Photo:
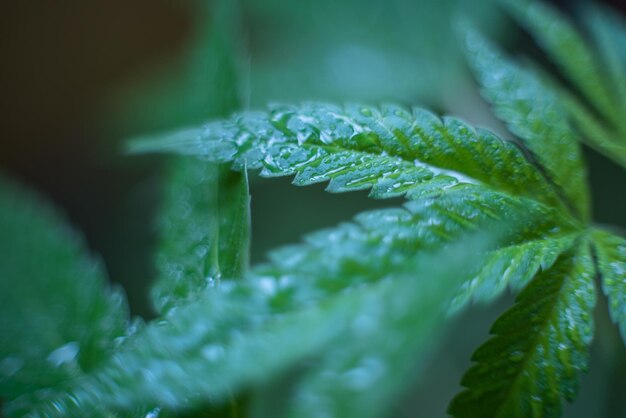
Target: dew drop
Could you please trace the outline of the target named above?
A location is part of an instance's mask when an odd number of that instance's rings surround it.
[[[372,357],[368,357],[363,360],[359,366],[348,371],[344,374],[345,382],[349,388],[356,390],[364,390],[369,388],[376,383],[377,380],[381,378],[385,371],[385,366],[383,362],[376,358]]]
[[[68,363],[73,361],[77,355],[80,349],[79,343],[75,342],[70,342],[62,346],[51,352],[47,359],[53,366],[58,367],[63,364]]]
[[[223,346],[214,344],[206,345],[202,350],[202,354],[207,360],[211,362],[215,362],[219,360],[224,356],[225,350]]]
[[[293,284],[293,278],[290,276],[285,275],[280,277],[278,282],[280,289],[285,289],[291,287]]]
[[[208,246],[204,245],[199,245],[195,248],[194,252],[197,258],[204,258],[208,252],[209,250]]]
[[[273,295],[276,291],[276,281],[271,277],[264,277],[258,280],[258,285],[261,290],[265,293],[269,295]]]
[[[161,409],[160,408],[156,408],[146,414],[145,418],[158,418],[160,414]]]
[[[621,276],[626,274],[626,264],[619,262],[614,262],[610,263],[610,265],[611,269],[612,267],[614,273]]]
[[[378,324],[376,318],[370,315],[364,313],[357,316],[352,323],[352,327],[355,332],[360,335],[364,335],[370,333],[376,329]]]
[[[207,276],[205,279],[207,289],[208,288],[214,288],[220,285],[220,283],[221,275],[218,274],[214,276]]]

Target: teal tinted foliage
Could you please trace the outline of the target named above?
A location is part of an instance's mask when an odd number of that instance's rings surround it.
[[[167,134],[136,140],[128,145],[130,152],[178,154],[169,167],[159,225],[160,239],[155,262],[158,276],[150,294],[159,317],[146,324],[130,321],[122,295],[106,286],[104,273],[60,217],[38,198],[3,179],[0,185],[0,394],[5,415],[40,417],[83,416],[128,417],[219,416],[324,417],[384,417],[420,373],[447,322],[472,302],[490,302],[509,289],[517,294],[516,303],[493,324],[492,337],[475,351],[472,365],[461,381],[462,388],[447,410],[452,417],[560,417],[564,400],[575,400],[581,374],[587,370],[594,331],[593,311],[599,297],[607,297],[610,314],[626,341],[626,239],[591,223],[590,196],[580,142],[589,144],[626,167],[626,75],[626,24],[605,10],[593,9],[586,13],[591,42],[562,15],[544,3],[506,2],[511,15],[533,34],[571,84],[567,88],[545,72],[515,62],[477,32],[469,29],[462,35],[467,58],[486,99],[514,137],[512,141],[452,117],[440,117],[424,109],[387,105],[309,103],[271,106],[264,110],[231,113],[238,102],[235,74],[216,76],[225,92],[215,92],[214,120]],[[324,183],[331,194],[367,190],[373,199],[405,198],[404,205],[361,213],[352,220],[305,236],[301,243],[273,250],[264,264],[249,266],[250,222],[247,171],[257,171],[263,177],[291,176],[296,186]],[[246,408],[245,397],[252,393],[262,397],[274,387],[288,387],[266,412]],[[234,72],[234,57],[224,49],[216,56],[225,72]]]

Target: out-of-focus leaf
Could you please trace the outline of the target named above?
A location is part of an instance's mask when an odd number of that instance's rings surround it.
[[[622,115],[626,112],[626,25],[624,17],[620,15],[616,10],[612,10],[599,5],[595,5],[584,11],[587,23],[592,32],[599,49],[601,56],[606,64],[606,68],[613,92],[617,99],[617,104]],[[626,136],[626,123],[622,117],[618,122],[622,131]]]
[[[438,268],[451,267],[439,260],[437,248],[479,230],[492,222],[505,219],[512,222],[498,237],[500,245],[521,240],[537,231],[568,229],[556,211],[502,194],[477,187],[466,188],[458,186],[429,199],[410,202],[407,208],[368,213],[358,216],[356,224],[347,224],[309,236],[305,245],[286,248],[273,254],[270,263],[253,269],[247,281],[223,281],[218,288],[207,288],[197,301],[171,310],[164,320],[151,325],[131,339],[106,367],[77,383],[68,393],[55,395],[44,404],[41,415],[52,414],[59,405],[63,411],[88,411],[91,404],[123,409],[142,403],[147,407],[161,405],[170,408],[191,407],[206,399],[218,401],[243,387],[264,382],[270,377],[295,365],[302,360],[319,356],[331,367],[345,367],[348,363],[334,363],[347,356],[358,358],[377,356],[392,372],[395,356],[406,356],[424,342],[417,339],[407,341],[407,351],[393,351],[399,346],[373,345],[370,353],[363,339],[354,338],[355,345],[345,345],[344,335],[372,327],[368,332],[377,333],[385,329],[403,329],[417,317],[424,317],[423,326],[431,326],[425,310],[443,304],[440,309],[445,310],[456,288],[474,269],[466,267],[460,277],[444,287],[437,280]],[[380,316],[359,330],[359,317],[377,312]],[[420,271],[429,271],[437,277],[416,278]],[[405,379],[398,373],[397,380],[389,381],[390,389]],[[341,404],[349,402],[344,393],[337,401]],[[455,265],[453,256],[444,249],[442,253],[449,254],[451,265]],[[305,393],[319,386],[316,382],[309,390],[303,382]],[[247,362],[252,358],[256,359],[254,368]],[[419,250],[423,251],[424,257],[415,257]],[[381,312],[372,310],[378,305],[382,306]],[[384,399],[396,392],[389,390]],[[343,345],[346,351],[337,354]]]
[[[560,105],[558,96],[544,85],[540,79],[532,71],[523,69],[505,58],[496,47],[472,30],[467,30],[465,38],[468,58],[488,100],[492,103],[496,115],[506,123],[509,130],[519,138],[532,154],[546,175],[564,198],[575,215],[584,220],[588,219],[590,201],[585,167],[583,163],[580,148],[573,130],[569,126],[565,109]]]
[[[218,213],[219,219],[219,237],[218,250],[219,274],[225,278],[240,278],[244,276],[249,266],[250,224],[250,200],[247,171],[235,172],[224,166],[217,167],[220,186],[218,199],[219,207]]]
[[[537,69],[526,71],[525,78],[541,76],[542,83],[539,84],[548,96],[555,96],[582,139],[587,144],[622,166],[626,166],[626,124],[623,117],[626,106],[626,50],[623,46],[626,35],[626,27],[615,12],[596,5],[589,5],[583,10],[584,18],[591,33],[595,45],[588,41],[582,33],[577,32],[571,23],[554,8],[540,1],[526,1],[516,2],[504,0],[514,17],[529,29],[531,33],[557,63],[573,84],[573,90],[556,81],[555,77]],[[594,50],[591,46],[598,46],[598,51]]]
[[[593,337],[593,310],[596,300],[593,263],[587,242],[583,239],[578,249],[559,258],[553,267],[537,276],[518,297],[516,305],[497,320],[490,332],[495,335],[475,352],[472,358],[476,364],[468,371],[461,382],[467,389],[459,394],[452,402],[449,411],[455,417],[492,417],[496,418],[535,417],[560,417],[562,409],[562,398],[572,401],[577,391],[579,373],[587,370],[589,345]]]
[[[524,1],[505,0],[504,3],[519,22],[526,27],[548,54],[559,66],[565,75],[588,99],[597,109],[611,120],[622,124],[623,116],[619,111],[619,107],[612,86],[608,85],[604,66],[600,65],[597,54],[571,23],[554,7],[543,1]]]
[[[427,260],[414,266],[408,263],[409,270],[396,269],[393,275],[396,283],[382,282],[386,286],[376,290],[375,296],[350,316],[339,338],[327,348],[323,356],[311,362],[309,372],[293,388],[283,416],[293,418],[312,418],[321,416],[373,418],[383,416],[428,359],[428,350],[433,348],[444,318],[451,288],[456,287],[480,264],[485,243],[475,239],[463,239],[431,256]]]
[[[200,300],[179,308],[160,324],[149,326],[130,341],[108,367],[77,385],[71,393],[52,402],[41,412],[41,416],[57,416],[59,405],[64,413],[79,413],[77,408],[101,404],[128,407],[147,401],[171,407],[190,406],[202,398],[219,399],[244,383],[263,381],[266,377],[308,357],[315,357],[325,347],[334,342],[340,342],[347,333],[365,336],[368,326],[371,331],[390,321],[401,320],[404,327],[414,326],[416,333],[425,336],[441,318],[448,289],[458,284],[463,277],[462,271],[473,264],[476,248],[469,245],[446,254],[447,263],[438,263],[429,280],[418,280],[415,276],[416,267],[440,260],[435,254],[429,262],[411,263],[406,268],[367,286],[357,286],[306,306],[296,311],[282,314],[272,306],[272,298],[286,286],[261,276],[246,282],[225,282],[220,290],[209,289]],[[381,363],[392,360],[380,346]],[[422,320],[415,323],[409,321],[418,311]],[[214,321],[198,322],[197,317],[214,317]],[[250,367],[244,359],[255,358],[256,367]],[[439,286],[438,280],[445,281],[449,286]],[[369,312],[370,318],[362,318],[364,312]],[[371,310],[373,306],[381,307],[375,312]]]
[[[6,403],[6,410],[10,411],[20,405],[27,405],[43,393],[64,387],[69,381],[94,370],[106,361],[127,331],[128,312],[124,296],[118,291],[110,291],[102,265],[89,256],[82,240],[43,199],[26,192],[7,180],[0,179],[0,396]]]
[[[173,160],[168,171],[159,227],[161,237],[156,261],[159,279],[152,290],[153,301],[158,311],[163,312],[175,305],[193,297],[206,286],[215,284],[222,278],[241,278],[248,266],[250,230],[249,198],[247,172],[232,172],[225,165],[211,164],[191,158]],[[194,87],[187,92],[193,110],[186,121],[191,122],[199,118],[224,116],[237,109],[241,101],[238,85],[241,77],[238,68],[238,49],[234,48],[236,28],[237,2],[228,0],[220,0],[209,6],[201,6],[204,12],[212,15],[211,23],[196,48],[197,57],[188,65],[195,75],[190,79]]]
[[[157,267],[160,277],[152,291],[154,303],[158,310],[164,312],[176,305],[198,296],[205,287],[216,285],[222,277],[229,279],[242,277],[248,267],[250,223],[248,183],[246,173],[234,172],[224,165],[211,164],[191,158],[178,157],[172,166],[168,180],[164,206],[160,222],[161,240],[157,257]]]
[[[544,72],[542,77],[546,87],[552,88],[559,96],[560,102],[567,111],[574,126],[580,134],[580,139],[588,145],[604,155],[608,158],[623,166],[626,166],[626,143],[619,132],[603,123],[598,116],[591,112],[589,108],[580,101],[574,94],[558,84],[555,80]]]
[[[160,219],[160,241],[156,261],[159,278],[151,290],[154,304],[159,312],[165,313],[176,306],[187,304],[201,297],[205,288],[219,285],[221,279],[241,278],[248,270],[250,235],[250,203],[247,172],[232,172],[227,165],[211,164],[192,158],[174,157],[170,164],[165,186],[165,197]],[[240,85],[241,78],[240,51],[237,44],[238,36],[239,5],[237,1],[221,0],[209,4],[201,1],[194,2],[201,10],[199,18],[205,31],[201,34],[188,59],[187,89],[182,89],[185,105],[182,109],[185,124],[211,116],[222,117],[238,109],[242,101]],[[217,418],[233,412],[233,406],[219,409],[206,401],[186,413],[184,417],[209,416]],[[158,417],[177,416],[176,412],[157,406]]]

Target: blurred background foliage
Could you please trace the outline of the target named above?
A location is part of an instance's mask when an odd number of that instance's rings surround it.
[[[238,2],[198,0],[107,0],[50,2],[0,2],[0,43],[3,61],[0,70],[0,118],[3,136],[0,169],[50,197],[85,235],[93,251],[102,256],[112,278],[124,286],[134,313],[149,318],[154,314],[147,301],[147,289],[154,275],[152,257],[156,235],[154,220],[160,200],[164,158],[123,156],[123,139],[141,133],[161,131],[195,123],[233,107],[233,103],[214,99],[238,97],[244,108],[258,108],[268,102],[301,100],[389,102],[429,107],[504,132],[480,97],[461,56],[455,27],[461,19],[468,20],[512,50],[540,57],[532,41],[508,20],[493,0],[242,0]],[[268,249],[297,240],[304,233],[342,221],[367,208],[396,205],[401,201],[372,201],[363,193],[332,195],[323,192],[323,186],[299,189],[291,186],[288,180],[260,180],[252,177],[252,262],[260,262]],[[501,301],[488,308],[474,307],[453,325],[424,379],[424,390],[412,390],[392,416],[442,416],[475,347],[486,337],[491,322],[511,301]],[[584,379],[580,399],[565,415],[569,417],[625,417],[626,411],[622,394],[626,388],[625,351],[614,332],[598,332],[609,337],[595,345],[590,374]],[[626,173],[605,158],[588,151],[596,221],[626,226],[626,195],[623,190]],[[231,86],[230,78],[238,77],[239,91],[214,95],[221,85]],[[575,16],[579,2],[560,1],[558,6]],[[613,329],[606,318],[599,318],[598,328]],[[624,12],[625,4],[616,0],[611,5]]]

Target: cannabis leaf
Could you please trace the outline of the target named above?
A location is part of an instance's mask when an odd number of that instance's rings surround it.
[[[329,180],[328,190],[332,192],[371,188],[371,196],[381,198],[404,194],[411,200],[407,205],[415,215],[374,213],[357,219],[372,226],[373,236],[380,236],[377,260],[398,257],[409,249],[408,255],[437,248],[458,238],[460,232],[484,216],[502,219],[522,208],[543,214],[540,223],[510,236],[487,256],[473,275],[463,282],[450,302],[453,309],[458,310],[470,300],[492,300],[509,285],[520,290],[541,271],[549,271],[560,255],[578,247],[583,230],[581,222],[587,219],[588,196],[584,170],[575,136],[557,112],[556,101],[550,96],[542,103],[547,113],[525,129],[520,122],[529,116],[530,98],[507,104],[507,93],[517,95],[515,84],[498,99],[512,126],[523,137],[526,150],[485,130],[475,130],[457,119],[440,119],[420,109],[410,112],[395,106],[376,108],[358,105],[337,106],[309,103],[299,106],[275,106],[267,113],[241,113],[224,122],[216,122],[156,139],[135,142],[133,151],[161,150],[200,156],[211,161],[233,161],[235,168],[247,167],[261,169],[261,175],[268,176],[295,174],[294,183],[300,185]],[[356,283],[367,282],[401,268],[402,264],[369,265],[361,270],[359,260],[365,253],[360,246],[350,244],[357,235],[351,228],[335,231],[333,250],[323,255],[296,247],[281,251],[271,259],[281,268],[273,275],[277,280],[286,270],[298,277],[308,277],[312,271]],[[321,295],[319,287],[310,288],[308,280],[301,280],[285,303],[291,310],[301,306],[313,295],[328,297],[343,289],[334,278]],[[557,399],[568,389],[558,384],[547,396]],[[569,165],[561,166],[552,161],[565,155]],[[560,141],[546,142],[546,136],[556,136]],[[531,355],[528,367],[536,366],[536,360]],[[315,383],[307,389],[324,387],[323,383]],[[572,341],[564,341],[565,349],[570,350]],[[547,129],[542,126],[557,121],[557,125]],[[528,160],[524,154],[543,156]],[[576,328],[586,325],[576,320]],[[336,362],[329,353],[329,364]],[[497,56],[485,54],[488,60]],[[514,68],[509,74],[522,71]],[[566,286],[565,293],[574,289]],[[406,231],[414,231],[414,238]]]
[[[452,401],[449,412],[456,417],[523,417],[536,416],[555,417],[561,414],[561,395],[573,401],[578,385],[578,373],[586,370],[588,362],[588,347],[593,337],[593,308],[595,304],[594,269],[588,244],[584,243],[574,253],[561,256],[554,266],[538,275],[519,295],[515,306],[498,319],[490,331],[496,335],[476,351],[471,359],[477,363],[465,375],[461,383],[468,388]]]
[[[473,354],[474,364],[461,381],[465,389],[452,401],[449,412],[456,417],[558,417],[564,400],[574,400],[580,373],[586,370],[594,326],[592,312],[596,302],[594,277],[599,274],[612,316],[626,340],[626,240],[590,224],[590,197],[578,137],[626,165],[625,125],[619,116],[624,105],[624,48],[615,40],[624,39],[624,26],[615,19],[608,26],[598,24],[599,10],[588,22],[601,50],[599,56],[562,16],[544,4],[509,4],[512,13],[531,29],[584,99],[536,68],[529,70],[512,61],[475,31],[464,33],[469,60],[486,97],[515,138],[510,141],[451,117],[439,117],[418,107],[312,104],[271,106],[267,111],[234,113],[230,118],[131,143],[130,151],[181,153],[171,165],[160,222],[161,236],[156,260],[158,277],[151,295],[161,317],[140,328],[127,327],[124,303],[102,285],[102,273],[90,266],[78,245],[47,210],[35,209],[34,199],[8,183],[0,183],[0,231],[7,239],[0,243],[1,303],[0,394],[11,416],[165,416],[232,402],[244,391],[261,392],[289,376],[288,400],[272,408],[271,417],[379,417],[386,412],[403,388],[416,376],[446,319],[471,302],[489,302],[509,288],[519,293],[515,305],[494,323],[492,337]],[[248,170],[260,170],[261,177],[294,176],[293,183],[301,186],[328,181],[327,191],[340,192],[369,189],[372,198],[407,197],[404,206],[360,213],[352,221],[305,236],[304,242],[272,251],[266,263],[248,268],[249,222]],[[229,93],[215,99],[222,114],[236,102],[234,76],[225,74]]]
[[[492,104],[496,115],[506,123],[510,131],[527,147],[533,159],[538,162],[548,178],[555,186],[574,213],[586,221],[589,216],[589,194],[586,182],[586,171],[583,164],[579,145],[576,140],[576,135],[567,122],[566,110],[558,104],[558,97],[544,86],[536,75],[529,71],[523,71],[520,67],[509,61],[492,45],[471,30],[466,35],[467,55],[487,98]]]
[[[63,219],[40,198],[4,179],[0,179],[0,302],[0,397],[8,402],[7,410],[27,406],[35,402],[43,390],[64,388],[68,382],[96,369],[109,357],[127,333],[128,312],[122,292],[108,289],[102,265],[89,256],[80,237],[66,225]]]
[[[152,302],[157,311],[163,313],[174,307],[196,298],[207,284],[218,284],[222,276],[230,279],[243,277],[249,266],[250,224],[250,202],[247,173],[233,172],[226,165],[212,164],[192,159],[172,159],[167,171],[159,225],[160,239],[155,262],[158,273],[158,278],[152,289]],[[185,95],[186,106],[184,119],[186,123],[198,122],[208,115],[223,117],[239,108],[241,99],[238,84],[239,79],[236,34],[238,5],[234,2],[221,0],[210,4],[198,4],[201,19],[207,19],[211,22],[206,26],[206,32],[199,33],[190,57]]]
[[[160,138],[134,141],[129,148],[133,152],[164,151],[200,156],[214,162],[233,161],[235,168],[261,169],[261,175],[268,177],[295,174],[294,185],[305,185],[330,180],[328,191],[339,192],[372,188],[371,195],[376,198],[385,198],[407,194],[410,199],[459,183],[485,184],[515,195],[526,196],[559,208],[562,204],[554,190],[537,169],[526,160],[522,152],[515,144],[502,140],[490,132],[482,129],[475,130],[465,123],[455,118],[440,119],[431,113],[417,108],[410,112],[398,106],[388,105],[378,108],[360,105],[339,106],[311,103],[299,106],[273,106],[268,113],[246,112],[234,115],[231,119],[181,131]]]
[[[299,253],[305,258],[334,256],[339,263],[318,270],[289,268],[275,264],[262,267],[245,281],[222,281],[219,288],[208,287],[195,301],[173,309],[166,317],[135,333],[103,368],[89,376],[76,380],[72,387],[49,399],[35,416],[60,416],[59,410],[72,414],[79,414],[101,404],[122,412],[138,405],[149,407],[187,408],[207,399],[217,402],[222,401],[234,390],[263,380],[305,360],[315,359],[320,353],[335,352],[336,356],[324,357],[324,363],[310,369],[310,379],[302,382],[303,399],[295,402],[293,416],[311,416],[320,410],[308,408],[313,395],[332,408],[347,408],[356,394],[377,394],[381,401],[375,408],[383,408],[397,393],[391,389],[384,396],[378,386],[384,381],[396,386],[410,376],[400,374],[387,362],[401,355],[396,361],[418,361],[415,353],[430,347],[430,341],[444,315],[450,287],[456,287],[479,259],[481,249],[490,244],[481,235],[425,257],[405,257],[408,252],[396,254],[397,246],[381,244],[384,236],[381,231],[363,224],[347,224],[338,228],[317,234]],[[315,382],[343,369],[343,392],[325,391]],[[383,330],[377,324],[386,324],[398,337],[370,347],[371,338]],[[416,280],[416,270],[430,271],[428,280]],[[338,233],[346,240],[341,246],[335,241]],[[371,373],[367,381],[360,378],[359,373]],[[334,254],[339,247],[345,248],[344,255]],[[365,416],[377,416],[373,409]],[[247,359],[253,359],[255,366],[251,367]],[[361,276],[363,280],[355,281],[354,276]],[[350,276],[338,274],[353,271]],[[197,318],[211,318],[205,322]]]
[[[611,86],[606,83],[607,78],[598,62],[597,54],[567,19],[553,7],[543,2],[520,2],[506,1],[505,3],[513,16],[534,35],[540,46],[544,48],[563,73],[585,96],[599,111],[606,115],[610,115],[611,120],[620,120],[621,118],[617,111],[615,98],[612,93]]]
[[[626,125],[623,115],[626,108],[625,82],[626,78],[626,50],[623,46],[626,38],[626,26],[623,18],[618,17],[616,12],[597,6],[588,6],[584,13],[586,25],[595,44],[587,40],[562,13],[546,3],[534,1],[515,2],[507,0],[505,3],[512,16],[528,29],[539,44],[559,67],[576,90],[570,90],[546,74],[542,72],[543,87],[554,92],[581,135],[582,140],[608,157],[622,165],[626,165]],[[578,97],[580,92],[582,99]]]
[[[248,268],[250,224],[248,187],[246,174],[234,172],[225,167],[191,159],[178,159],[171,164],[162,216],[160,221],[161,241],[156,261],[160,279],[153,286],[153,299],[158,311],[166,311],[176,305],[194,297],[210,282],[215,285],[222,276],[233,279],[241,277]]]
[[[262,168],[261,175],[269,176],[295,174],[294,183],[300,185],[329,180],[328,191],[344,191],[372,187],[370,195],[379,198],[405,194],[412,199],[446,195],[441,190],[456,190],[446,197],[447,210],[459,217],[476,203],[458,191],[453,185],[474,185],[478,189],[487,186],[515,195],[527,196],[554,206],[556,211],[564,212],[567,205],[558,197],[557,190],[536,165],[529,163],[518,145],[502,140],[486,130],[475,130],[457,119],[449,118],[440,119],[422,109],[415,109],[412,114],[397,106],[384,106],[380,109],[355,105],[341,107],[311,103],[296,107],[279,106],[272,108],[268,114],[256,113],[239,114],[224,122],[214,122],[197,129],[187,130],[154,140],[135,142],[133,150],[169,150],[198,155],[210,160],[224,161],[233,160],[236,167]],[[530,246],[531,251],[519,251],[519,261],[509,268],[507,258],[515,254],[515,247],[495,255],[488,265],[492,269],[467,285],[468,291],[458,297],[455,302],[460,306],[478,289],[477,298],[489,299],[500,293],[517,271],[524,276],[515,280],[519,289],[537,272],[542,262],[546,268],[567,245],[567,238],[561,240],[560,231],[554,230],[556,241],[541,240]],[[571,137],[566,137],[561,147],[577,156],[577,145]],[[481,200],[482,210],[488,211],[498,200],[498,194],[491,194],[493,201]],[[564,223],[573,231],[577,230],[576,222],[561,214]],[[580,159],[574,159],[572,171],[577,168],[582,172]],[[587,195],[574,196],[585,205]],[[499,280],[505,270],[505,280]]]
[[[459,185],[436,197],[412,201],[404,208],[367,212],[357,217],[356,222],[309,236],[305,245],[284,248],[271,256],[272,263],[253,268],[246,281],[222,281],[218,288],[207,286],[196,298],[170,310],[163,319],[148,326],[129,338],[108,363],[91,375],[75,380],[71,387],[47,397],[38,412],[38,416],[57,416],[59,412],[82,414],[98,406],[123,411],[139,406],[145,411],[158,406],[177,409],[190,407],[210,398],[214,402],[224,401],[231,392],[262,380],[321,352],[335,353],[309,372],[302,384],[294,387],[301,395],[292,407],[294,416],[306,416],[317,410],[308,408],[313,399],[323,400],[334,413],[360,408],[373,416],[392,400],[398,387],[413,375],[411,367],[401,374],[391,365],[395,362],[414,361],[417,350],[425,349],[449,302],[450,291],[474,271],[481,255],[462,249],[474,247],[463,241],[462,236],[482,229],[494,220],[513,219],[519,220],[501,233],[498,241],[514,243],[536,235],[534,226],[545,223],[547,229],[573,230],[571,225],[558,226],[559,213],[545,206],[473,185]],[[342,391],[326,390],[324,383],[334,373],[345,378],[346,389]],[[368,408],[353,401],[355,393],[370,393],[376,404]],[[382,392],[376,379],[365,387],[359,376],[370,372],[389,388]],[[395,339],[381,339],[381,345],[371,345],[371,337],[397,329]],[[460,244],[447,249],[440,255],[432,253],[444,243],[460,240]],[[429,280],[416,280],[416,271],[429,271]],[[203,171],[191,170],[200,180],[207,175]],[[244,358],[255,358],[255,367],[250,368]],[[428,258],[414,258],[422,250]],[[199,323],[198,318],[212,318]],[[203,264],[197,259],[191,264]]]
[[[626,304],[626,240],[613,234],[600,230],[595,230],[593,233],[599,273],[601,276],[603,290],[609,300],[609,305],[610,311],[613,321],[619,325],[622,337],[626,342],[626,313],[624,307]]]
[[[626,79],[624,76],[626,73],[626,52],[625,48],[626,36],[626,24],[615,11],[605,8],[600,5],[595,5],[586,12],[586,24],[592,34],[593,38],[597,45],[599,50],[599,60],[606,64],[606,67],[600,66],[600,68],[606,68],[608,79],[607,83],[612,94],[608,97],[615,97],[614,102],[619,108],[614,111],[623,113],[626,109]],[[623,132],[624,126],[623,121],[621,118],[616,121],[619,127]]]
[[[589,256],[585,237],[570,256],[563,254],[552,268],[543,270],[522,292],[515,307],[496,322],[492,330],[497,336],[476,351],[473,358],[477,363],[464,377],[462,383],[467,389],[456,397],[450,407],[450,413],[457,417],[510,416],[539,416],[558,417],[561,413],[561,397],[573,400],[577,386],[576,371],[585,371],[587,364],[587,346],[592,338],[591,310],[595,301],[592,278],[596,271]],[[485,96],[492,104],[496,114],[531,152],[531,157],[544,167],[547,177],[557,188],[570,207],[584,219],[588,219],[588,195],[580,152],[576,143],[577,132],[570,128],[567,119],[571,118],[594,145],[618,161],[623,161],[613,140],[618,137],[601,124],[580,101],[543,73],[534,69],[525,69],[503,57],[501,52],[477,33],[467,30],[466,35],[467,55]],[[506,3],[514,15],[533,31],[540,42],[551,54],[572,82],[576,84],[598,111],[604,113],[607,121],[617,122],[614,111],[621,106],[607,91],[604,78],[593,52],[570,25],[553,9],[542,3]],[[595,230],[590,236],[594,238],[600,273],[605,277],[604,288],[610,300],[612,316],[621,325],[622,318],[617,309],[624,278],[620,273],[619,237]],[[521,320],[524,315],[534,320],[524,328]],[[549,291],[548,285],[559,285]]]

